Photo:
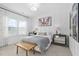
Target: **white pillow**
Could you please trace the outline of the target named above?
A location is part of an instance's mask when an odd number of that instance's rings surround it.
[[[45,32],[38,32],[37,35],[45,35],[46,37],[47,33]]]

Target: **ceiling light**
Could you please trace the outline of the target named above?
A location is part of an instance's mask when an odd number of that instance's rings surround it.
[[[28,5],[30,9],[30,10],[34,11],[38,11],[36,10],[38,9],[40,4],[38,3],[29,3]]]

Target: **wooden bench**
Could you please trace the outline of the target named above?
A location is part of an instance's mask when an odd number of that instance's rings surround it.
[[[29,55],[29,51],[32,50],[33,50],[33,53],[35,53],[34,49],[36,46],[36,44],[34,44],[27,42],[26,43],[24,42],[20,43],[18,43],[16,44],[17,48],[17,55],[18,53],[18,47],[19,47],[25,50],[26,52],[26,56],[28,56]]]

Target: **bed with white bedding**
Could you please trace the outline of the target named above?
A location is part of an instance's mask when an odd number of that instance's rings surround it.
[[[39,46],[40,52],[44,52],[45,51],[50,47],[52,40],[52,35],[35,35],[31,36],[28,36],[26,37],[21,41],[26,42],[31,42],[37,44],[38,48]]]

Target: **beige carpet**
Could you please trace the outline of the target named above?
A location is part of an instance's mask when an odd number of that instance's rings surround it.
[[[66,47],[55,45],[52,44],[51,46],[45,54],[41,54],[36,52],[34,55],[32,52],[31,53],[30,51],[29,56],[71,56],[71,53],[68,47]],[[16,52],[16,46],[14,45],[10,45],[5,47],[0,48],[0,56],[21,56],[26,56],[26,54],[25,50],[23,50],[19,48],[19,54],[17,55]]]

